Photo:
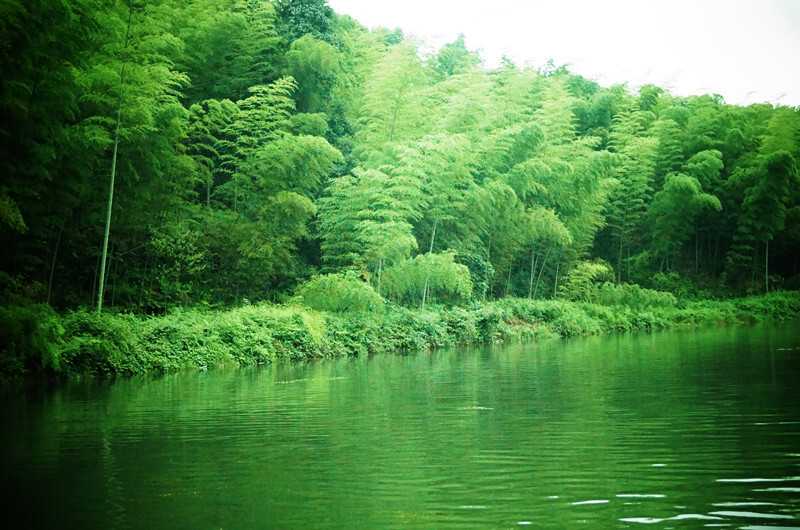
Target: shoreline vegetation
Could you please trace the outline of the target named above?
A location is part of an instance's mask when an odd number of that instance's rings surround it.
[[[0,356],[0,378],[17,379],[27,376],[71,377],[82,376],[120,376],[251,365],[316,358],[409,353],[452,347],[495,343],[530,342],[545,339],[644,330],[752,323],[768,319],[786,320],[800,316],[800,291],[786,291],[726,300],[676,300],[672,295],[653,300],[653,291],[644,290],[632,299],[600,302],[509,298],[463,307],[428,306],[424,309],[411,309],[392,304],[349,311],[315,310],[297,300],[286,304],[265,303],[218,311],[179,309],[159,317],[77,311],[60,316],[44,304],[0,309],[0,320],[10,332]]]
[[[765,102],[744,106],[727,103],[721,94],[676,95],[659,86],[603,85],[551,60],[541,66],[517,65],[508,57],[489,67],[463,36],[434,49],[398,28],[368,28],[320,0],[177,0],[56,2],[8,0],[0,22],[0,196],[0,379],[155,373],[321,357],[416,351],[442,347],[795,317],[800,309],[800,108]]]

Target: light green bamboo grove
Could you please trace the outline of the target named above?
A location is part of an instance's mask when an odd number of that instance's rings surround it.
[[[405,305],[454,304],[499,297],[551,298],[577,288],[576,277],[590,270],[612,270],[614,282],[700,294],[739,294],[799,286],[800,226],[800,112],[767,104],[735,107],[717,95],[677,97],[657,87],[603,86],[551,64],[536,70],[505,61],[500,68],[487,69],[460,38],[428,56],[399,30],[368,30],[349,17],[334,13],[324,0],[124,0],[112,1],[0,0],[0,165],[0,229],[4,250],[0,258],[0,289],[8,299],[47,302],[60,309],[92,306],[101,291],[105,308],[158,313],[175,306],[217,307],[250,301],[287,299],[309,280],[317,296],[324,285],[366,283],[383,298]],[[117,151],[107,260],[101,258],[113,152]]]

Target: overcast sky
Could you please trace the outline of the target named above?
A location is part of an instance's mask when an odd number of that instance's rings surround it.
[[[800,106],[800,0],[425,0],[329,0],[329,4],[337,13],[350,15],[367,27],[401,27],[406,34],[415,34],[434,49],[464,33],[468,48],[480,50],[487,66],[496,66],[504,53],[520,65],[541,66],[551,57],[557,65],[570,64],[570,70],[597,81],[604,86],[627,81],[632,88],[648,82],[666,88],[676,95],[719,93],[728,103],[745,104],[760,102]]]

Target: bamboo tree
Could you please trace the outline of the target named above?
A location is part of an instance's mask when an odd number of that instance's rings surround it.
[[[616,256],[617,283],[621,283],[623,274],[622,269],[623,252],[627,245],[630,254],[630,247],[646,208],[650,194],[659,143],[658,139],[647,135],[648,122],[652,119],[652,113],[635,110],[628,108],[616,117],[610,139],[610,147],[613,151],[617,167],[617,177],[619,185],[614,189],[609,207],[608,225],[613,229],[617,241]]]
[[[655,251],[663,254],[666,260],[668,256],[675,253],[691,235],[691,231],[694,227],[694,221],[698,214],[705,210],[714,211],[720,211],[722,207],[718,197],[705,192],[697,178],[681,173],[672,173],[666,176],[664,188],[655,194],[653,201],[648,207],[646,219],[650,221],[652,242]]]
[[[371,168],[379,168],[389,160],[391,147],[419,136],[420,129],[425,123],[424,116],[427,110],[424,104],[423,89],[426,85],[425,73],[415,47],[408,43],[403,43],[392,47],[375,67],[365,85],[366,89],[359,109],[355,135],[357,141],[354,153],[362,165]]]
[[[111,170],[105,225],[100,268],[100,274],[98,290],[97,307],[97,312],[101,312],[104,295],[105,269],[106,264],[113,203],[118,149],[123,96],[125,83],[125,71],[131,24],[133,15],[133,8],[130,4],[127,9],[129,10],[123,49],[123,58],[120,73],[119,93],[118,97]]]
[[[738,253],[752,244],[755,256],[758,248],[757,243],[763,242],[765,249],[764,266],[765,276],[768,276],[769,260],[769,241],[784,230],[788,212],[787,204],[791,197],[790,190],[800,182],[800,173],[794,158],[787,150],[779,150],[764,156],[756,170],[757,182],[747,190],[742,205],[742,211],[738,221],[738,229],[734,237]],[[752,269],[754,282],[757,258],[754,258]],[[765,285],[768,289],[768,279],[765,277]]]
[[[422,200],[419,181],[412,177],[391,177],[379,171],[355,168],[352,175],[331,179],[327,190],[329,196],[319,200],[319,233],[322,239],[321,247],[328,270],[339,270],[353,267],[365,272],[373,269],[375,264],[380,265],[380,270],[406,258],[418,247],[411,222],[419,217],[418,205]]]

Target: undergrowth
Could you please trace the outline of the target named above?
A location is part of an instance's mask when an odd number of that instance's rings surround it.
[[[222,311],[180,310],[156,317],[77,311],[58,316],[49,306],[38,304],[0,308],[0,326],[3,332],[0,344],[0,376],[7,379],[27,375],[123,375],[249,365],[323,357],[403,353],[472,344],[538,340],[548,338],[668,328],[749,323],[767,319],[788,319],[800,316],[800,292],[783,291],[740,299],[687,301],[648,292],[617,291],[607,288],[591,301],[534,300],[509,298],[468,307],[427,306],[423,311],[389,304],[379,308],[370,304],[367,310],[329,311],[311,309],[298,301],[285,305],[259,304]]]

